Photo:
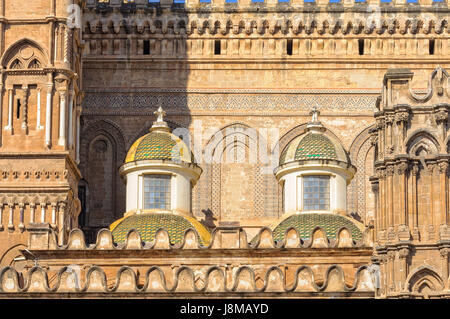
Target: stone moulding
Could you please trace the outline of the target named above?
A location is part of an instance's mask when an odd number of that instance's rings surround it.
[[[83,16],[83,29],[85,34],[119,34],[123,28],[139,34],[147,33],[156,34],[171,34],[180,36],[193,35],[217,35],[221,36],[229,34],[249,36],[255,33],[262,35],[267,33],[271,35],[278,34],[310,34],[315,33],[320,35],[341,33],[342,34],[393,34],[397,33],[402,35],[423,33],[428,34],[443,34],[448,28],[448,8],[442,8],[429,12],[423,9],[416,12],[416,17],[411,17],[411,13],[401,9],[390,12],[349,10],[345,12],[325,12],[315,13],[299,11],[278,13],[256,12],[242,12],[238,15],[231,16],[223,11],[212,12],[206,17],[200,12],[191,11],[181,15],[177,13],[165,12],[160,15],[137,13],[126,16],[119,12],[115,12],[100,16],[97,12],[88,9]]]
[[[161,228],[156,231],[153,242],[142,242],[140,235],[135,229],[131,229],[128,233],[124,243],[114,243],[113,237],[111,231],[107,229],[101,229],[97,234],[96,243],[86,247],[84,235],[82,231],[78,229],[74,229],[69,233],[67,244],[61,246],[57,246],[56,250],[142,250],[161,249],[170,250],[193,249],[205,250],[206,249],[231,249],[233,248],[224,246],[220,241],[221,240],[219,234],[221,230],[217,229],[212,232],[211,241],[208,246],[202,246],[198,240],[198,234],[196,230],[192,228],[185,231],[182,243],[171,244],[170,237],[168,232],[165,228]],[[244,229],[239,229],[234,230],[236,237],[240,243],[238,248],[243,249],[270,249],[293,248],[302,248],[306,249],[315,248],[359,248],[370,247],[367,243],[367,234],[364,234],[362,239],[356,242],[352,238],[351,232],[347,228],[343,227],[337,230],[335,238],[328,238],[326,233],[322,228],[318,227],[313,229],[308,239],[301,239],[296,229],[291,227],[286,230],[283,241],[274,241],[272,230],[264,226],[250,242]],[[31,242],[31,247],[37,247]]]
[[[300,292],[321,293],[334,293],[338,292],[354,294],[362,293],[366,297],[373,295],[374,287],[368,266],[360,266],[351,277],[355,277],[351,285],[346,282],[344,270],[338,265],[332,265],[328,267],[322,280],[317,283],[313,269],[306,265],[300,266],[296,269],[293,284],[285,285],[286,280],[283,270],[278,266],[273,266],[267,269],[262,277],[264,283],[258,287],[256,283],[255,269],[249,266],[241,266],[233,273],[231,282],[227,285],[226,273],[222,268],[215,266],[202,270],[198,276],[193,269],[187,266],[182,266],[172,273],[172,285],[168,285],[166,274],[159,266],[152,266],[146,271],[144,284],[139,284],[135,270],[127,266],[122,266],[116,273],[114,284],[107,283],[105,271],[100,267],[95,265],[88,268],[83,279],[77,271],[67,267],[61,267],[50,285],[48,271],[40,266],[32,267],[24,276],[23,285],[19,280],[19,273],[12,267],[4,267],[0,272],[0,296],[8,297],[14,294],[32,293],[48,295],[54,293],[82,293],[88,295],[94,293],[134,293],[138,294],[197,293],[240,293],[296,293]]]

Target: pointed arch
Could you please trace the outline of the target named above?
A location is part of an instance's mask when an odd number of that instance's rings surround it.
[[[428,292],[435,293],[440,292],[444,287],[443,280],[434,269],[430,266],[421,266],[413,271],[410,275],[407,280],[408,286],[410,292],[423,293],[424,288]]]
[[[125,208],[125,190],[124,185],[119,175],[118,169],[125,159],[126,154],[125,141],[120,126],[111,121],[103,120],[99,120],[83,128],[81,133],[83,136],[80,147],[80,169],[84,177],[86,182],[84,186],[89,190],[86,194],[84,205],[86,209],[84,213],[85,217],[86,227],[97,227],[90,230],[93,232],[86,235],[91,242],[96,231],[100,228],[109,226],[105,224],[99,225],[99,222],[95,225],[92,224],[92,217],[98,221],[102,215],[107,220],[111,222],[118,218],[123,212]],[[103,191],[106,195],[99,196]],[[103,208],[109,206],[109,210]],[[91,185],[95,187],[88,187]]]
[[[370,140],[370,130],[376,125],[372,124],[359,132],[351,144],[349,151],[349,156],[352,163],[357,169],[354,177],[348,186],[347,199],[347,212],[359,215],[365,222],[369,222],[374,216],[374,210],[373,201],[368,201],[368,198],[374,196],[370,186],[369,178],[373,173],[373,169],[374,161],[376,157],[375,153],[375,149]]]
[[[204,171],[194,190],[194,194],[198,199],[198,206],[195,212],[200,216],[201,212],[208,212],[217,217],[222,216],[222,218],[226,216],[241,219],[248,218],[251,209],[253,216],[279,216],[278,184],[271,170],[269,175],[265,172],[266,164],[259,155],[261,151],[270,153],[264,136],[252,127],[242,122],[235,122],[223,127],[214,133],[204,145],[202,167]],[[223,161],[223,153],[229,151],[238,156],[239,161]],[[248,204],[239,206],[232,197],[240,197]],[[197,188],[209,192],[210,196],[199,196],[200,192]],[[233,206],[228,205],[228,201],[233,202]],[[241,184],[240,188],[231,185]],[[222,204],[227,201],[227,205]]]
[[[23,65],[29,65],[24,63],[32,60],[37,58],[44,65],[49,65],[49,60],[48,55],[42,47],[35,41],[27,38],[22,38],[24,39],[19,40],[10,46],[5,52],[0,60],[1,66],[4,68],[8,68],[15,59],[19,59]]]
[[[436,154],[440,152],[441,148],[437,138],[430,132],[425,129],[419,129],[412,132],[406,139],[406,147],[407,153],[414,156],[419,156],[424,154],[422,153],[426,153],[427,155]]]

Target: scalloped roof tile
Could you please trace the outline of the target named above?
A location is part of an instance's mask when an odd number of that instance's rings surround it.
[[[282,221],[274,228],[273,233],[274,240],[280,241],[284,239],[286,230],[292,227],[296,229],[302,239],[308,239],[315,227],[320,227],[325,230],[328,238],[336,238],[337,231],[342,227],[346,227],[351,233],[353,240],[357,241],[362,238],[362,232],[351,220],[340,215],[328,213],[304,213],[300,214],[296,214],[289,217]]]
[[[168,213],[153,213],[149,214],[137,214],[126,217],[123,220],[111,227],[112,235],[113,233],[114,242],[119,243],[125,242],[127,234],[131,229],[136,229],[140,235],[143,242],[151,242],[155,239],[155,235],[158,229],[163,228],[168,231],[171,243],[174,244],[182,243],[184,239],[184,234],[189,228],[196,229],[199,243],[204,246],[210,244],[211,236],[206,227],[193,218],[176,215]]]

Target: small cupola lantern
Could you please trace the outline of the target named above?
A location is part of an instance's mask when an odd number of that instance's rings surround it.
[[[185,142],[173,134],[163,118],[166,113],[160,107],[154,114],[158,117],[150,129],[150,132],[135,141],[129,150],[124,163],[119,170],[126,183],[126,212],[161,211],[168,211],[191,216],[191,188],[197,181],[202,171],[200,167],[195,164],[193,156]]]
[[[311,113],[311,120],[307,125],[305,133],[293,139],[284,149],[281,154],[279,164],[275,171],[276,178],[283,188],[283,201],[284,213],[305,212],[332,212],[345,215],[347,191],[347,187],[356,172],[356,168],[350,163],[347,153],[339,142],[322,124],[318,118],[320,113],[315,107]]]
[[[200,167],[194,162],[194,158],[185,142],[173,134],[164,119],[165,112],[160,108],[154,113],[158,117],[150,129],[150,132],[135,141],[129,150],[124,163],[120,168],[120,174],[126,184],[126,210],[124,217],[109,225],[116,243],[123,243],[126,239],[127,233],[132,229],[137,230],[144,242],[150,242],[154,240],[156,232],[160,229],[167,230],[172,244],[179,244],[183,242],[186,231],[193,228],[197,233],[199,243],[203,245],[209,245],[211,236],[207,228],[196,219],[191,212],[191,190],[199,178],[202,171]]]

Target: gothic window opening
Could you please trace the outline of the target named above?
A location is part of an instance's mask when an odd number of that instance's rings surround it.
[[[144,40],[143,43],[143,55],[150,55],[150,41],[148,40]]]
[[[434,39],[430,39],[429,42],[429,53],[430,55],[434,55],[435,47],[435,41]]]
[[[359,39],[358,41],[358,45],[359,55],[364,55],[364,39]]]
[[[20,99],[17,99],[17,103],[16,116],[17,119],[21,119],[20,118],[21,102]]]
[[[287,55],[292,55],[293,47],[293,41],[292,39],[288,39],[287,41],[286,52],[287,50]]]
[[[215,40],[214,53],[216,55],[220,55],[221,53],[221,44],[220,40]]]
[[[151,174],[153,175],[144,175],[144,209],[162,209],[169,210],[171,209],[171,205],[170,201],[171,197],[171,176],[169,175]]]
[[[330,204],[330,177],[325,175],[313,175],[309,176],[303,176],[303,210],[329,210]]]

